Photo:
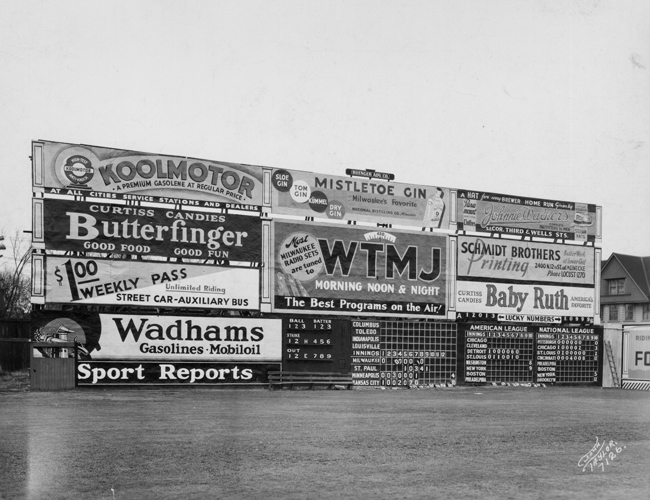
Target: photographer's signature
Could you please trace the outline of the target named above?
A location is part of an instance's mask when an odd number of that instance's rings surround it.
[[[583,472],[590,470],[590,472],[597,471],[599,467],[602,473],[604,472],[605,466],[610,464],[626,447],[624,446],[621,447],[617,442],[613,440],[600,442],[598,437],[596,437],[596,442],[592,449],[579,460],[578,466],[582,467]]]

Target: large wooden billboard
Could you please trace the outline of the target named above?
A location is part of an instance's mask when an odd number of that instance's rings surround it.
[[[449,188],[421,185],[414,185],[376,179],[344,177],[301,171],[275,169],[271,175],[272,193],[272,214],[289,215],[335,220],[345,220],[398,225],[421,228],[449,229]]]
[[[556,244],[514,239],[458,236],[457,257],[456,310],[461,314],[489,314],[501,321],[540,323],[561,323],[567,318],[593,318],[597,312],[597,301],[595,279],[598,264],[594,247],[562,244]]]
[[[599,241],[601,237],[601,216],[599,207],[592,204],[533,198],[476,191],[460,190],[457,193],[457,222],[457,228],[463,231],[568,240],[587,242]]]
[[[43,236],[42,240],[35,239],[35,243],[43,243],[46,250],[54,250],[80,252],[102,252],[130,256],[182,257],[210,259],[229,264],[261,263],[261,221],[258,216],[191,210],[185,208],[138,206],[47,198],[42,200],[43,212],[39,230]]]
[[[37,141],[32,144],[33,187],[44,189],[45,193],[68,194],[92,198],[173,203],[196,206],[213,206],[217,203],[229,208],[258,210],[262,202],[263,173],[260,167],[209,160],[110,148],[45,141]]]
[[[324,313],[384,316],[408,316],[446,318],[447,276],[447,236],[391,230],[382,232],[371,228],[309,224],[273,221],[273,276],[274,310],[301,313],[317,311]]]
[[[43,258],[44,282],[40,296],[47,303],[78,305],[105,305],[168,308],[259,310],[259,269],[250,268],[201,265],[182,263],[164,263],[152,261],[87,258],[48,255],[37,257],[39,261]]]
[[[33,197],[33,302],[44,306],[35,328],[55,330],[49,338],[73,340],[77,331],[86,355],[77,375],[81,384],[216,384],[265,383],[270,368],[354,373],[355,385],[410,385],[454,382],[464,372],[467,382],[483,382],[483,364],[478,344],[500,343],[501,334],[487,333],[491,324],[523,329],[513,337],[537,350],[575,339],[579,332],[542,331],[540,324],[598,323],[600,271],[601,208],[594,205],[397,182],[393,174],[348,169],[349,177],[110,148],[38,140],[32,144]],[[552,372],[542,357],[527,359],[538,380]],[[459,324],[486,323],[483,327],[456,328]]]

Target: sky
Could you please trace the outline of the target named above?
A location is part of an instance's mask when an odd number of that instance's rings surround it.
[[[600,205],[603,209],[603,261],[613,252],[650,256],[650,144],[650,3],[646,0],[350,0],[68,1],[3,0],[0,18],[0,143],[2,212],[0,227],[6,235],[31,229],[31,141],[41,139],[342,175],[349,168],[395,173],[395,181]]]

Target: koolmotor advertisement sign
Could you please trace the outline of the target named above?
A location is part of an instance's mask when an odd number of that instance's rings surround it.
[[[93,202],[52,199],[43,199],[43,235],[46,249],[81,252],[89,251],[128,255],[198,258],[214,259],[230,263],[261,263],[261,220],[257,216],[196,211],[182,209],[142,207]]]
[[[384,231],[368,228],[318,225],[314,224],[281,222],[275,220],[272,226],[274,255],[273,283],[275,311],[292,311],[298,313],[317,311],[340,314],[371,314],[385,316],[409,316],[446,317],[447,275],[447,237],[423,232],[416,234],[394,230]]]
[[[547,318],[572,316],[589,317],[594,315],[595,292],[594,288],[555,285],[462,281],[458,280],[457,285],[457,294],[456,299],[458,312],[493,313],[503,315],[499,320],[510,321],[547,322]]]
[[[259,306],[259,269],[254,269],[127,260],[78,258],[74,257],[46,256],[44,293],[45,303],[84,304],[186,308],[203,308],[257,310]]]
[[[259,167],[230,163],[109,148],[44,141],[32,143],[33,187],[44,188],[46,193],[75,195],[89,197],[185,204],[197,206],[219,206],[242,210],[259,210],[262,203],[263,170]]]
[[[43,311],[35,313],[32,323],[35,338],[74,341],[80,344],[80,361],[111,361],[220,362],[279,362],[281,358],[281,320],[256,318],[197,316],[176,316],[137,314],[68,312],[62,311]]]
[[[350,220],[386,223],[418,227],[449,229],[449,189],[440,187],[413,185],[370,179],[315,174],[310,172],[277,169],[273,171],[271,179],[272,187],[272,211],[276,214],[292,215],[340,220]]]
[[[475,191],[459,190],[457,194],[457,229],[478,232],[498,233],[522,236],[541,237],[589,242],[600,239],[599,223],[596,205],[560,201],[529,198]]]
[[[457,266],[458,280],[487,279],[526,282],[562,283],[580,285],[594,285],[595,261],[595,249],[591,247],[542,243],[504,239],[458,236]]]

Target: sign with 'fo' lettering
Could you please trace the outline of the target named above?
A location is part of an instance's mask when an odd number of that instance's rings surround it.
[[[650,382],[650,326],[644,325],[645,326],[627,327],[624,328],[624,348],[626,347],[624,354],[623,369],[623,378]]]

